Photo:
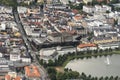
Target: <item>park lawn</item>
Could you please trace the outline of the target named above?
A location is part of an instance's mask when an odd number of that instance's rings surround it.
[[[58,66],[54,68],[58,71],[56,72],[60,72],[64,73],[64,67]]]
[[[118,50],[114,51],[113,50],[114,54],[120,54],[120,51]]]

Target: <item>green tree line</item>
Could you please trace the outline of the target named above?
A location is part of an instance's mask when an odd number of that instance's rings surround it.
[[[0,0],[0,5],[11,6],[17,6],[17,0]]]

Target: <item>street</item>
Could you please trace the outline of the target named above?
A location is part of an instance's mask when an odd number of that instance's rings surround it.
[[[19,13],[18,15],[17,11],[13,11],[13,12],[15,19],[16,22],[18,26],[17,26],[21,34],[25,44],[29,53],[33,58],[35,62],[31,63],[32,64],[36,65],[39,69],[41,76],[41,80],[51,80],[49,79],[48,79],[48,75],[45,69],[40,65],[38,60],[37,60],[35,56],[37,55],[35,54],[39,52],[35,52],[31,46],[30,42],[28,41],[27,36],[24,29],[20,19],[19,17]]]

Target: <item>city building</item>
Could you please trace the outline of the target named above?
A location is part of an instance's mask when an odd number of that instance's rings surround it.
[[[31,1],[32,2],[35,0],[17,0],[18,3],[22,3],[21,2],[25,3],[29,5]]]
[[[120,47],[120,43],[118,42],[112,42],[110,43],[106,43],[98,44],[98,48],[103,50],[110,49],[115,49]]]
[[[22,62],[31,63],[31,58],[29,57],[23,56],[22,55],[20,59]]]
[[[29,65],[31,66],[26,66],[24,67],[25,71],[25,76],[29,79],[35,79],[40,80],[41,75],[37,66],[33,65]]]
[[[91,6],[83,6],[83,11],[87,13],[93,13],[95,10],[95,8]]]
[[[10,61],[5,59],[6,58],[0,58],[0,75],[4,75],[3,76],[9,72],[10,71],[11,71],[10,67],[9,66]]]
[[[83,0],[83,1],[86,5],[88,2],[92,2],[92,0]]]
[[[99,6],[101,5],[95,5],[95,11],[98,12],[102,12],[111,11],[112,8],[109,6],[105,5]]]
[[[112,36],[104,37],[105,36],[99,37],[94,37],[92,40],[93,43],[97,44],[106,43],[115,42],[119,42],[120,41],[119,36],[114,35],[116,36]]]
[[[120,16],[118,19],[118,23],[116,24],[120,25]]]
[[[40,53],[40,59],[42,59],[46,62],[48,62],[50,60],[55,60],[53,59],[57,58],[57,54],[58,54],[55,48],[43,48],[42,50],[41,48],[39,55]]]
[[[17,8],[18,13],[26,13],[27,12],[27,8],[25,7],[20,6],[18,7]]]
[[[18,77],[16,72],[7,72],[9,73],[5,75],[5,80],[22,80],[20,76],[19,75]]]
[[[89,43],[85,44],[81,44],[77,46],[77,50],[79,51],[83,51],[92,50],[97,50],[97,45],[93,43]]]
[[[59,9],[57,10],[63,10],[67,8],[67,5],[61,4],[56,4],[56,2],[53,6],[52,4],[47,5],[47,8],[52,9],[57,9],[55,10]]]
[[[20,49],[16,47],[13,46],[17,46],[16,45],[12,46],[15,47],[11,49],[13,50],[10,52],[10,60],[13,61],[20,61],[20,57],[21,53],[20,55]]]
[[[72,42],[73,40],[73,36],[71,34],[67,33],[54,33],[50,35],[48,35],[48,40],[54,43],[59,43]]]
[[[64,47],[59,46],[57,47],[56,48],[56,49],[58,53],[58,55],[62,55],[71,53],[76,52],[76,47],[70,46],[62,46]]]

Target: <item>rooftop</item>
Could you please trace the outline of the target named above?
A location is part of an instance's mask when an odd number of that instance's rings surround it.
[[[97,47],[97,45],[92,43],[87,43],[89,44],[81,44],[77,46],[80,48],[91,47]]]
[[[38,77],[39,78],[40,77],[40,73],[37,66],[33,65],[29,65],[31,66],[27,66],[23,69],[25,69],[25,73],[27,77],[32,78],[33,77],[34,78]]]
[[[56,49],[54,48],[45,48],[40,50],[40,55],[46,56],[50,56],[54,54],[56,51]]]
[[[18,75],[16,78],[12,78],[11,76],[7,74],[6,76],[5,74],[5,80],[21,80],[21,79]]]

